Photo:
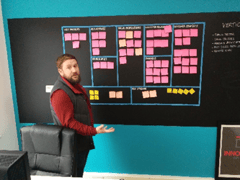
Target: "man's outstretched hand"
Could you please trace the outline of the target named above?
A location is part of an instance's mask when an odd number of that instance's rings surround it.
[[[104,133],[110,133],[115,131],[116,130],[112,127],[108,129],[107,130],[107,126],[104,127],[103,123],[102,125],[101,125],[96,128],[97,134]]]

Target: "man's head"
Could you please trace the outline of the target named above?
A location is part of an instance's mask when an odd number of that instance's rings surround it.
[[[81,82],[80,72],[78,64],[76,58],[72,55],[68,54],[64,54],[57,58],[56,64],[58,69],[59,74],[66,79],[72,84],[74,85]]]

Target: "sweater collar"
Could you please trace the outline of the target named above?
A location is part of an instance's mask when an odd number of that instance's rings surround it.
[[[82,90],[82,86],[78,83],[77,84],[73,86],[69,81],[60,75],[61,79],[68,85],[75,94],[83,94]]]

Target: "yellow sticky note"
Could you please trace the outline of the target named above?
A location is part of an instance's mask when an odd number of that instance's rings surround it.
[[[151,99],[153,97],[157,97],[157,91],[156,90],[153,90],[149,91],[149,92]]]
[[[109,98],[115,98],[116,96],[116,92],[114,91],[109,91]]]
[[[184,92],[183,89],[179,89],[178,92],[180,94],[182,94]]]
[[[177,94],[178,93],[178,89],[175,89],[174,87],[173,92],[175,94]]]
[[[142,48],[136,48],[135,51],[135,55],[138,56],[142,55]]]
[[[149,91],[142,91],[142,94],[143,98],[149,98],[150,96]]]
[[[93,90],[89,90],[89,94],[92,95],[94,94],[94,91]]]
[[[93,95],[90,95],[90,100],[94,100],[95,99]]]
[[[167,93],[172,93],[172,88],[167,88]]]
[[[133,38],[133,31],[126,31],[126,39],[130,39]]]
[[[119,39],[119,47],[126,47],[126,40],[125,39],[121,39],[120,41]]]
[[[95,100],[99,100],[99,96],[97,95],[95,95]]]
[[[116,91],[116,98],[123,98],[123,92],[122,91],[118,91],[117,93]]]
[[[94,93],[95,95],[99,95],[99,91],[97,90],[95,90]]]
[[[184,91],[185,96],[186,95],[190,92],[186,89]]]
[[[196,91],[192,88],[188,91],[192,94],[196,93],[194,92]]]

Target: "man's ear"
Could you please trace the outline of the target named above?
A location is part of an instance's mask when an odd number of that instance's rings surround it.
[[[58,71],[61,76],[63,76],[63,70],[59,68],[58,67]]]

